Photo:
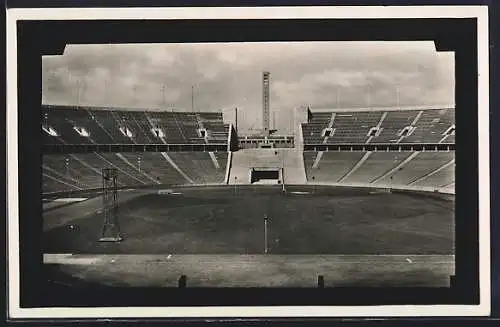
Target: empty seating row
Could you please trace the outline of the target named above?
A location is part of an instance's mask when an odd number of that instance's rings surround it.
[[[337,152],[333,151],[321,152],[305,151],[304,156],[304,164],[308,181],[320,183],[341,183],[365,185],[394,186],[401,185],[422,186],[438,188],[449,187],[455,180],[454,170],[455,172],[454,151],[446,152],[403,152],[363,152],[359,151],[347,152]]]
[[[44,144],[160,144],[164,143],[175,144],[201,144],[206,143],[206,138],[209,142],[213,134],[219,142],[227,143],[229,125],[223,122],[222,113],[197,113],[175,112],[152,112],[118,109],[110,109],[102,110],[98,108],[87,107],[54,106],[44,105],[41,109]],[[202,135],[200,130],[207,131]]]
[[[325,143],[329,144],[366,143],[455,143],[455,110],[451,108],[444,109],[409,110],[395,111],[367,111],[337,112],[333,111],[329,113],[322,112],[314,113],[307,123],[302,123],[302,132],[305,144],[316,144]]]
[[[89,189],[94,189],[102,187],[102,168],[116,168],[118,172],[117,183],[119,187],[135,187],[153,185],[181,185],[194,183],[199,184],[215,184],[224,183],[227,163],[227,152],[216,153],[198,152],[183,152],[169,153],[146,152],[142,153],[96,153],[53,155],[43,155],[43,193],[50,192]]]

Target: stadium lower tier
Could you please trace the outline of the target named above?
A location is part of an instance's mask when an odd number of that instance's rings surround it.
[[[52,155],[43,155],[43,192],[48,193],[94,189],[102,187],[102,168],[115,168],[118,172],[117,187],[123,187],[127,186],[134,187],[152,185],[216,184],[224,184],[228,153],[198,152],[178,152],[174,153],[158,152],[130,153],[95,153]]]
[[[99,153],[43,155],[43,193],[48,194],[57,192],[80,191],[88,189],[96,189],[102,187],[102,168],[115,168],[118,172],[117,187],[143,187],[159,185],[209,185],[229,183],[228,179],[238,171],[245,177],[252,166],[252,162],[244,162],[249,150],[241,150],[242,153],[212,152],[165,152],[123,153]],[[366,151],[306,151],[302,153],[291,150],[272,151],[271,155],[278,152],[280,160],[269,161],[269,165],[274,166],[284,165],[285,184],[297,184],[297,175],[306,176],[298,183],[363,186],[368,186],[384,188],[394,188],[400,186],[437,190],[445,190],[453,192],[455,179],[455,152],[414,151],[388,152]],[[264,155],[258,152],[270,150],[252,150],[253,158],[260,158],[254,165],[263,168],[266,164]],[[297,162],[284,159],[297,157]],[[239,182],[247,183],[240,177]]]
[[[304,152],[305,169],[308,182],[334,184],[361,185],[372,185],[376,187],[394,187],[401,186],[424,187],[438,189],[453,189],[455,178],[455,152],[422,152],[418,151],[386,152],[361,152],[353,151],[351,152]]]

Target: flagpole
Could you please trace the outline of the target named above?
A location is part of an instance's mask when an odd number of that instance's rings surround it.
[[[268,251],[268,219],[267,215],[264,215],[264,232],[265,252],[267,255]]]

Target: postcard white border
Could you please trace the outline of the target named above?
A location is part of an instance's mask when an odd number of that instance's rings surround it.
[[[489,160],[489,85],[488,34],[488,6],[402,6],[394,7],[372,6],[356,7],[352,6],[338,7],[318,6],[320,7],[267,7],[177,8],[108,8],[8,9],[6,22],[7,40],[7,172],[8,242],[8,311],[10,319],[73,318],[139,318],[158,317],[162,318],[233,317],[345,317],[462,316],[484,316],[490,314],[490,193]],[[133,309],[125,307],[93,308],[20,308],[19,279],[18,177],[17,100],[17,64],[16,21],[21,20],[122,20],[141,19],[145,20],[166,19],[289,19],[292,18],[370,18],[374,19],[391,18],[477,18],[478,37],[479,101],[478,125],[479,177],[480,289],[480,305],[362,306],[292,306],[270,307],[149,307]]]

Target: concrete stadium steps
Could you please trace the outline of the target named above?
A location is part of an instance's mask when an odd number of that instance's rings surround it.
[[[447,190],[454,191],[451,193],[454,193],[455,187],[455,182],[452,182],[452,183],[445,185],[442,186],[442,190]]]
[[[53,127],[60,136],[66,143],[77,144],[86,144],[90,143],[89,139],[85,137],[80,136],[73,128],[75,126],[82,126],[78,121],[79,120],[76,111],[71,111],[67,112],[61,111],[56,110],[46,115],[46,120],[41,120],[46,122],[49,126]],[[84,111],[82,112],[87,115]]]
[[[438,189],[442,188],[453,189],[455,176],[454,152],[356,152],[343,152],[327,151],[320,154],[320,152],[306,151],[303,157],[308,182],[321,184],[330,183],[350,185],[367,186],[371,184],[382,187],[389,186],[412,186]],[[318,166],[313,168],[316,161]],[[322,156],[318,162],[318,155]]]
[[[219,184],[224,183],[225,171],[225,165],[219,165],[219,168],[216,167],[214,162],[208,152],[173,152],[168,154],[170,157],[184,173],[190,177],[195,184]],[[225,153],[226,159],[227,161],[227,153]],[[218,164],[219,160],[217,160]]]
[[[75,191],[80,189],[77,186],[59,178],[51,175],[46,174],[42,174],[42,189],[44,193],[48,193],[64,191]]]
[[[364,156],[365,152],[352,151],[354,152],[324,152],[320,161],[316,168],[311,167],[308,176],[308,181],[323,182],[327,183],[329,182],[333,183],[337,182],[353,168],[360,159]]]
[[[335,133],[327,139],[327,143],[332,143],[336,144],[341,143],[365,143],[368,138],[368,134],[371,128],[376,126],[382,117],[383,112],[358,112],[360,113],[353,112],[347,113],[337,113],[332,127],[335,129]]]
[[[116,115],[110,111],[92,111],[91,115],[95,117],[96,124],[98,124],[102,129],[106,131],[106,134],[109,134],[114,141],[113,143],[122,144],[129,144],[133,143],[131,139],[125,136],[119,129],[118,123],[116,119]],[[107,141],[106,139],[102,140],[103,143]],[[100,143],[101,141],[95,140]]]
[[[451,125],[455,123],[455,109],[449,109],[447,110],[425,110],[415,124],[416,129],[411,135],[404,139],[404,142],[415,143],[415,142],[428,143],[437,143],[443,138],[443,134]]]
[[[98,187],[102,187],[102,176],[98,173],[104,168],[119,168],[116,164],[120,159],[114,154],[107,154],[109,160],[100,154],[94,153],[86,153],[82,154],[75,155],[77,158],[93,168],[98,176],[100,180]],[[119,185],[127,185],[134,186],[143,185],[140,179],[136,178],[134,174],[130,175],[121,169],[118,172],[118,181]]]
[[[43,193],[98,188],[102,187],[102,168],[118,168],[118,186],[137,186],[161,184],[172,185],[183,185],[191,183],[160,153],[152,152],[138,152],[134,153],[95,153],[56,155],[43,155],[44,173],[48,176],[44,176]],[[225,180],[228,156],[228,152],[214,152],[213,157],[207,152],[188,152],[184,153],[166,153],[182,171],[196,183],[203,184],[223,184]],[[217,163],[217,168],[213,158]]]
[[[343,181],[349,183],[370,183],[377,178],[381,176],[388,171],[398,165],[410,156],[411,152],[371,152],[368,157],[358,169],[352,174]]]
[[[318,152],[312,151],[305,151],[304,153],[303,151],[304,165],[304,166],[307,178],[309,180],[312,176],[311,172],[313,168],[312,167],[315,161],[318,154]]]
[[[431,175],[425,176],[413,183],[413,185],[418,186],[433,186],[433,187],[437,186],[445,188],[454,188],[455,174],[455,162],[445,166],[444,165],[442,169],[438,168],[429,174]]]
[[[455,144],[455,135],[451,135],[447,137],[442,143],[449,144]]]
[[[407,185],[428,174],[454,159],[455,155],[455,152],[418,152],[415,157],[404,166],[376,181],[375,184],[396,185]]]
[[[44,155],[42,159],[43,165],[43,172],[51,176],[56,177],[76,186],[84,188],[87,188],[91,185],[95,184],[93,180],[87,180],[85,173],[80,172],[81,166],[77,163],[73,163],[70,157],[66,155]]]
[[[144,114],[144,112],[129,112],[127,117],[131,128],[134,132],[133,138],[136,143],[143,144],[156,143],[154,142],[158,142],[151,131],[151,127],[147,118]]]
[[[160,153],[152,152],[144,152],[142,153],[122,153],[120,154],[131,163],[139,170],[150,176],[159,183],[166,184],[181,185],[186,183],[185,178],[168,162],[165,159]]]
[[[233,153],[230,173],[229,184],[250,184],[249,173],[252,168],[281,168],[285,167],[284,174],[285,183],[304,183],[306,179],[302,155],[302,152],[292,149],[244,149]]]
[[[381,124],[382,129],[379,135],[375,137],[374,136],[370,143],[383,143],[387,142],[392,143],[396,142],[399,138],[398,134],[402,131],[404,127],[411,125],[414,120],[417,116],[419,112],[418,110],[413,111],[389,111],[382,125]]]
[[[98,169],[93,170],[89,167],[81,163],[75,155],[71,155],[43,155],[42,161],[44,165],[53,169],[66,176],[67,179],[72,180],[77,180],[80,185],[84,185],[88,188],[97,188],[102,186],[102,178]],[[48,192],[44,186],[43,192]],[[55,191],[64,191],[65,189],[56,190]]]
[[[132,178],[141,184],[145,185],[150,184],[154,184],[154,181],[150,180],[144,171],[141,171],[137,168],[123,160],[119,153],[101,153],[97,154],[109,162],[114,166],[119,169],[119,175],[126,175]]]
[[[101,121],[104,119],[104,115],[94,114],[86,110],[84,111],[88,114],[88,119],[82,119],[82,121],[77,123],[82,124],[85,129],[89,132],[91,138],[103,143],[108,144],[113,144],[120,140],[120,136],[116,135],[112,135],[112,132],[107,130],[106,129]]]
[[[216,159],[218,163],[220,168],[217,171],[217,180],[222,180],[223,183],[225,181],[225,177],[228,164],[228,152],[214,152],[215,159]]]
[[[369,143],[436,143],[441,142],[454,144],[456,138],[452,135],[443,140],[443,133],[455,123],[455,108],[438,109],[434,108],[425,108],[421,110],[414,110],[380,110],[374,109],[370,111],[365,110],[337,111],[332,109],[331,112],[313,112],[311,120],[301,125],[304,140],[305,144],[314,144],[323,143],[322,130],[327,127],[332,114],[336,113],[332,126],[335,130],[334,135],[327,138],[327,144],[358,143],[362,144],[368,141],[368,133],[371,128],[380,124],[380,134],[371,138]],[[402,139],[399,135],[403,128],[411,125],[415,127],[414,133]]]
[[[305,184],[307,181],[304,165],[304,161],[302,157],[302,151],[290,149],[291,150],[277,150],[282,154],[284,162],[284,184]]]
[[[162,128],[166,139],[168,143],[190,143],[200,144],[205,143],[204,139],[199,137],[197,130],[201,128],[200,124],[207,119],[207,131],[212,132],[216,135],[218,143],[227,143],[227,124],[224,124],[222,113],[160,112],[150,112],[126,109],[71,106],[41,105],[42,120],[47,127],[52,127],[64,142],[60,142],[59,138],[44,134],[44,144],[59,144],[63,143],[74,144],[86,144],[90,143],[101,144],[157,144],[162,142],[150,130],[154,127]],[[91,137],[82,137],[72,128],[75,126],[85,128]],[[132,133],[132,139],[120,132],[120,127],[127,127]],[[217,135],[226,135],[223,139]],[[199,123],[198,116],[202,117]]]

